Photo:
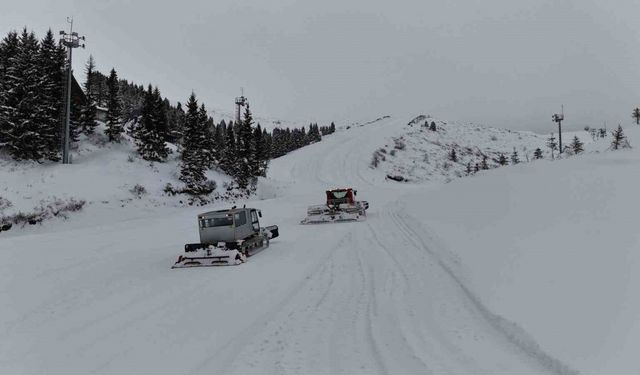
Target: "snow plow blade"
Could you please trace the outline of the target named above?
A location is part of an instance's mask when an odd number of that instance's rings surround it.
[[[366,221],[366,207],[368,207],[368,203],[364,202],[363,206],[359,204],[355,206],[341,207],[335,210],[324,205],[314,206],[309,207],[307,213],[307,217],[301,221],[301,224],[316,224],[340,222],[361,221]]]
[[[263,228],[266,229],[264,230],[270,233],[268,236],[269,236],[269,239],[271,239],[275,238],[279,236],[279,230],[277,225],[274,225]]]
[[[227,249],[204,244],[185,244],[185,253],[179,256],[178,259],[172,267],[172,269],[179,268],[219,266],[237,265],[246,262],[246,256],[239,251],[234,249]]]
[[[355,198],[357,191],[352,188],[344,188],[340,189],[326,190],[326,204],[320,205],[309,206],[307,210],[307,217],[300,222],[302,224],[315,224],[339,222],[360,221],[366,220],[366,211],[369,207],[368,201],[356,201]]]

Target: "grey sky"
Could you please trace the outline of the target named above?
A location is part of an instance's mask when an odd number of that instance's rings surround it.
[[[632,108],[640,104],[640,3],[636,1],[578,0],[474,0],[464,1],[442,0],[416,1],[328,0],[309,2],[288,0],[250,1],[234,0],[185,1],[119,0],[4,0],[0,17],[1,33],[27,25],[41,37],[49,26],[55,31],[66,28],[65,16],[73,14],[77,31],[87,36],[87,49],[76,53],[75,71],[79,71],[90,53],[94,55],[99,69],[106,73],[113,65],[122,77],[141,83],[156,83],[164,96],[184,102],[192,90],[211,108],[233,111],[233,100],[243,86],[256,115],[308,122],[365,120],[388,114],[402,116],[426,113],[444,119],[468,121],[517,129],[552,131],[551,115],[564,103],[568,127],[608,124],[629,123]]]

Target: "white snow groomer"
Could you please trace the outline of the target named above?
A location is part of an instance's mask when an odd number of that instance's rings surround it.
[[[184,254],[180,255],[172,268],[207,266],[235,265],[245,262],[248,257],[269,246],[269,241],[279,236],[278,226],[260,227],[259,219],[262,215],[260,210],[249,208],[235,208],[208,212],[198,215],[198,220],[200,243],[186,244]]]
[[[366,218],[366,211],[370,205],[365,201],[356,201],[355,198],[357,191],[350,188],[344,189],[336,189],[326,191],[327,200],[325,205],[319,205],[309,206],[307,210],[307,217],[300,224],[306,224],[325,223],[351,221],[364,221]]]

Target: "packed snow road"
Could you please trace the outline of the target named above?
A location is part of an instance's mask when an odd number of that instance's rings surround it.
[[[373,151],[407,122],[388,119],[341,132],[271,163],[269,179],[261,183],[259,199],[246,204],[263,210],[263,224],[279,224],[281,237],[242,266],[169,270],[184,243],[196,241],[195,208],[181,211],[163,209],[121,223],[118,210],[88,212],[103,215],[100,225],[85,225],[75,220],[54,232],[13,233],[0,241],[0,374],[125,374],[129,373],[194,374],[519,374],[572,373],[569,368],[543,351],[522,332],[485,306],[467,284],[454,256],[439,248],[419,219],[402,209],[422,194],[428,194],[427,188],[387,183],[379,173],[368,168]],[[322,203],[325,188],[357,187],[359,199],[370,201],[369,217],[366,222],[301,226],[307,205]]]

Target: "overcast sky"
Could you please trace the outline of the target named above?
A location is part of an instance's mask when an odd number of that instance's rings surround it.
[[[640,103],[640,2],[629,0],[428,0],[405,1],[345,0],[302,1],[286,0],[193,0],[171,1],[139,0],[4,0],[0,14],[1,33],[26,26],[42,37],[49,26],[56,32],[67,27],[65,16],[74,15],[75,29],[87,38],[85,50],[74,50],[76,72],[81,70],[90,53],[94,56],[99,70],[106,73],[114,66],[121,77],[140,83],[158,85],[163,95],[174,101],[185,101],[192,89],[209,108],[233,110],[233,100],[243,86],[255,115],[307,122],[366,120],[388,114],[405,117],[423,113],[450,120],[467,121],[516,129],[552,131],[551,115],[564,104],[567,127],[631,122],[631,110]]]

